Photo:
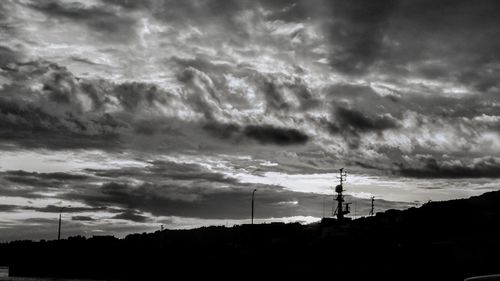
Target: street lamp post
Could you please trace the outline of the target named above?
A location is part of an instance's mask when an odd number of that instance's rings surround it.
[[[71,205],[69,205],[67,206],[61,207],[59,217],[58,232],[58,240],[60,240],[61,233],[61,229],[62,215],[63,210],[67,207],[71,207]]]
[[[58,240],[60,240],[61,230],[61,225],[62,215],[63,209],[66,207],[62,207],[60,210],[59,218],[58,233]]]
[[[257,190],[255,188],[252,193],[252,199],[251,214],[251,223],[253,226],[254,216],[254,195]]]

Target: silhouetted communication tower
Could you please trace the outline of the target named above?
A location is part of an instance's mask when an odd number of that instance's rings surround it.
[[[344,190],[343,185],[344,181],[346,181],[347,174],[348,173],[344,172],[344,168],[340,168],[342,169],[339,169],[339,177],[337,177],[341,183],[335,187],[335,191],[337,194],[337,196],[335,200],[337,201],[337,206],[333,214],[333,216],[337,216],[337,219],[340,220],[344,219],[344,215],[350,213],[349,207],[350,203],[344,203],[344,197],[342,193]]]

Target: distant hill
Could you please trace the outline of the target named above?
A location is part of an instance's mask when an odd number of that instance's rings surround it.
[[[10,266],[11,275],[111,279],[146,280],[165,280],[180,275],[184,277],[212,277],[230,279],[275,277],[286,278],[326,278],[338,280],[461,280],[469,276],[500,273],[500,190],[465,199],[428,203],[419,208],[411,208],[407,210],[391,210],[368,217],[340,222],[333,219],[325,219],[320,223],[308,225],[275,223],[254,225],[242,225],[229,228],[218,226],[187,230],[167,230],[160,232],[128,235],[124,240],[111,237],[72,237],[59,241],[18,241],[0,244],[0,265]]]

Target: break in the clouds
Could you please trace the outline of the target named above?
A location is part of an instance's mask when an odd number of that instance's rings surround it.
[[[0,224],[5,233],[0,239],[31,238],[50,238],[60,207],[65,206],[68,233],[96,234],[151,230],[159,226],[178,227],[247,222],[250,191],[258,189],[257,216],[261,221],[311,221],[322,216],[324,195],[331,194],[337,168],[346,167],[351,174],[346,187],[353,200],[358,200],[358,215],[367,215],[366,198],[377,196],[380,210],[407,207],[418,202],[463,197],[497,188],[500,166],[500,108],[499,4],[495,1],[437,1],[422,0],[286,1],[104,0],[82,1],[43,1],[13,0],[0,2]]]

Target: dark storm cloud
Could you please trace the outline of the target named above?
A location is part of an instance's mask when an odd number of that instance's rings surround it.
[[[288,22],[305,22],[316,19],[321,25],[323,33],[326,37],[330,63],[332,68],[343,73],[356,75],[367,73],[374,64],[387,55],[386,39],[387,29],[391,26],[394,13],[398,12],[399,0],[372,1],[366,0],[345,1],[341,0],[327,1],[307,1],[261,1],[262,5],[270,10],[268,18],[274,20],[282,20]]]
[[[297,129],[293,128],[288,128],[278,127],[271,125],[249,125],[242,127],[235,124],[208,123],[203,128],[217,138],[226,139],[230,139],[240,143],[251,140],[263,145],[305,145],[310,139],[308,135]]]
[[[113,179],[130,177],[147,181],[163,180],[168,179],[179,181],[202,181],[216,183],[236,183],[235,179],[221,173],[211,171],[208,169],[198,164],[183,163],[179,163],[168,161],[157,161],[149,161],[150,166],[144,167],[135,167],[115,169],[100,170],[96,169],[87,169],[86,171],[91,173],[98,177],[110,178]]]
[[[131,211],[127,211],[129,212],[124,212],[119,214],[112,217],[112,219],[118,219],[125,220],[142,223],[145,222],[149,221],[150,219],[147,217]]]
[[[373,1],[367,0],[341,1],[332,1],[332,23],[327,25],[328,33],[332,50],[331,63],[334,68],[343,72],[356,74],[368,72],[370,66],[382,55],[384,50],[383,45],[384,30],[388,25],[392,14],[396,7],[398,1],[394,0]]]
[[[169,216],[192,217],[207,219],[218,219],[222,218],[241,219],[247,218],[249,197],[254,188],[258,188],[259,208],[259,217],[278,217],[302,215],[317,215],[321,195],[318,195],[289,191],[279,186],[248,184],[239,182],[235,179],[217,172],[210,171],[199,164],[177,163],[165,161],[153,161],[149,167],[143,168],[129,168],[102,170],[86,170],[95,176],[97,182],[106,182],[97,186],[93,183],[79,183],[77,188],[69,188],[57,198],[84,203],[91,207],[68,207],[64,209],[64,213],[97,212],[103,211],[110,212],[122,212],[113,218],[143,222],[147,219],[143,212],[151,213],[155,216]],[[27,210],[56,213],[60,212],[61,206],[53,205],[48,205],[44,207],[22,207]],[[132,184],[138,180],[139,184]]]
[[[76,221],[94,221],[96,220],[89,216],[73,216],[72,215],[71,220]]]
[[[19,206],[15,205],[10,205],[0,204],[0,212],[10,212],[15,211],[19,209]]]
[[[3,118],[0,121],[0,128],[5,130],[6,129],[14,130],[18,125],[25,125],[21,126],[21,130],[27,126],[33,131],[39,131],[50,130],[52,124],[53,126],[57,121],[57,119],[50,115],[40,110],[29,105],[21,105],[10,101],[4,98],[2,98],[0,105],[0,112]]]
[[[333,69],[346,74],[388,73],[395,76],[417,76],[433,80],[447,80],[472,86],[481,92],[494,90],[498,91],[498,82],[493,78],[498,75],[498,70],[495,66],[500,60],[497,50],[500,45],[497,27],[500,23],[498,16],[500,9],[498,1],[492,0],[482,1],[477,4],[465,0],[453,1],[412,0],[408,1],[392,0],[375,1],[363,0],[346,1],[336,0],[328,1],[261,1],[262,5],[269,10],[268,18],[272,20],[282,20],[288,22],[304,22],[313,18],[321,23],[327,42],[330,63]]]
[[[6,176],[3,178],[13,183],[22,184],[32,186],[36,186],[43,187],[50,186],[55,187],[61,183],[56,183],[46,180],[42,180],[31,177],[19,176]]]
[[[128,9],[136,10],[137,9],[150,8],[152,3],[151,1],[143,1],[123,0],[102,0],[102,2],[111,4],[119,6]]]
[[[34,61],[26,63],[14,65],[3,73],[14,82],[3,86],[0,90],[0,129],[3,139],[12,140],[26,146],[61,148],[102,146],[113,146],[112,141],[116,141],[117,133],[124,123],[117,120],[110,115],[102,112],[99,107],[99,99],[106,99],[102,95],[98,98],[86,84],[82,83],[65,68],[45,61]],[[84,92],[92,100],[95,107],[94,113],[84,110],[79,95]],[[39,82],[44,86],[38,90],[30,87],[30,83],[34,83]]]
[[[385,130],[394,129],[398,128],[399,125],[397,120],[388,113],[369,116],[359,111],[340,106],[337,106],[333,115],[333,121],[321,121],[332,134],[339,134],[343,136],[350,148],[358,148],[360,142],[361,134],[369,132],[381,133]]]
[[[0,186],[0,195],[7,197],[20,197],[30,199],[36,199],[46,197],[39,193],[45,191],[45,186],[40,187],[35,185],[33,186],[26,185],[23,181],[21,186],[17,186],[17,184],[13,184],[12,182],[8,182],[2,179],[0,179],[2,186]]]
[[[73,213],[88,212],[109,211],[114,211],[105,207],[78,207],[64,206],[48,205],[44,207],[32,207],[30,206],[22,207],[22,209],[27,210],[31,210],[39,212],[50,213],[60,213],[62,209],[64,213]]]
[[[157,215],[180,215],[216,218],[231,208],[234,196],[240,204],[243,199],[238,197],[244,196],[249,187],[226,175],[210,171],[202,166],[197,164],[177,163],[165,161],[152,161],[148,167],[127,168],[103,170],[86,170],[87,173],[92,173],[94,177],[89,176],[59,173],[34,173],[22,171],[13,171],[5,173],[6,177],[16,175],[16,183],[22,183],[26,188],[8,184],[4,184],[0,194],[7,196],[18,196],[26,198],[48,198],[40,193],[55,187],[60,188],[64,183],[63,194],[59,194],[56,198],[80,201],[92,207],[65,207],[64,213],[99,212],[116,212],[121,209],[132,211],[138,210],[149,212],[153,212]],[[55,205],[48,205],[44,207],[23,206],[18,209],[40,212],[57,213],[61,212],[61,206]],[[131,179],[147,182],[139,186],[127,184]],[[95,181],[99,182],[110,181],[96,190]],[[46,182],[47,179],[58,179],[62,182]],[[286,200],[286,195],[281,195],[275,200]],[[139,217],[129,217],[137,222]],[[216,191],[223,186],[223,190]],[[124,215],[120,219],[127,219]],[[226,186],[231,186],[228,190]]]
[[[328,12],[329,5],[323,0],[308,0],[300,1],[278,0],[273,1],[260,1],[261,5],[269,11],[269,14],[266,15],[266,18],[270,20],[281,20],[289,22],[300,22],[312,15],[316,15],[323,16]]]
[[[496,60],[500,57],[492,49],[500,43],[498,38],[491,38],[491,36],[498,33],[496,27],[500,21],[496,15],[500,10],[500,6],[497,1],[483,1],[476,5],[468,1],[441,1],[437,2],[425,0],[418,0],[414,1],[401,1],[401,9],[396,19],[401,25],[391,35],[398,36],[404,48],[408,48],[407,51],[412,51],[415,56],[413,59],[422,59],[431,56],[444,55],[441,59],[447,63],[461,63],[466,62],[485,63],[492,60]],[[415,40],[410,37],[416,34],[420,35],[421,40]],[[403,35],[403,30],[411,30],[410,31]],[[475,40],[462,40],[468,37]],[[466,52],[469,57],[462,57]],[[414,46],[409,46],[412,41]],[[411,59],[410,56],[404,59]],[[398,51],[403,51],[402,47]]]
[[[259,188],[259,218],[305,215],[318,215],[320,195],[288,191],[281,186],[259,185],[240,183],[235,179],[223,174],[211,171],[199,164],[177,163],[166,161],[152,161],[149,166],[143,167],[102,170],[85,170],[94,176],[59,173],[34,173],[22,171],[10,171],[5,174],[23,176],[27,178],[59,179],[65,183],[64,193],[57,194],[57,198],[84,203],[90,207],[65,207],[64,213],[110,212],[114,213],[121,212],[113,218],[129,220],[137,222],[147,222],[146,217],[143,212],[151,213],[155,216],[179,216],[216,219],[224,218],[242,219],[247,217],[247,207],[250,191],[254,188]],[[28,185],[26,189],[18,187],[2,189],[2,195],[30,198],[48,198],[40,194],[55,186],[53,182],[49,187],[35,187]],[[58,214],[61,210],[61,206],[51,204],[44,207],[20,206],[16,209]],[[5,211],[16,211],[15,207],[5,207]],[[130,182],[143,182],[137,185]],[[8,184],[2,186],[7,187],[12,186]]]
[[[339,83],[322,88],[327,100],[332,102],[333,107],[339,109],[332,115],[332,121],[338,119],[346,119],[346,125],[351,126],[349,120],[360,119],[359,125],[353,124],[354,126],[367,131],[378,129],[398,129],[399,123],[408,112],[418,112],[420,116],[435,118],[451,125],[461,122],[462,117],[470,119],[484,115],[495,116],[499,114],[499,109],[497,105],[500,99],[493,94],[483,93],[480,98],[473,94],[462,96],[431,94],[437,90],[424,87],[413,89],[406,92],[401,90],[385,88],[380,86]],[[345,105],[337,100],[348,101],[349,106]],[[382,94],[378,93],[382,87],[386,92]]]
[[[30,187],[37,187],[37,189],[31,191],[34,193],[44,190],[42,188],[48,189],[49,188],[59,188],[67,184],[76,182],[83,181],[89,178],[88,176],[75,174],[64,173],[60,172],[56,173],[46,173],[28,172],[19,170],[17,171],[10,171],[2,172],[0,175],[2,178],[12,183],[24,185]],[[28,189],[26,192],[30,192]]]
[[[19,59],[20,54],[17,52],[9,48],[4,46],[0,46],[0,68],[2,68],[13,62],[17,62]]]
[[[149,167],[148,172],[164,177],[170,178],[176,180],[202,180],[210,182],[223,183],[236,183],[235,179],[221,173],[211,171],[208,169],[198,164],[184,163],[178,163],[166,161],[154,161],[149,163],[153,165]]]
[[[89,177],[85,175],[68,173],[62,172],[44,173],[32,172],[28,172],[21,170],[17,170],[15,171],[9,171],[3,172],[4,175],[13,177],[30,177],[49,180],[65,181],[68,180],[84,180],[89,178]]]
[[[398,124],[396,120],[392,116],[388,115],[381,115],[377,116],[369,117],[365,115],[361,112],[355,110],[342,107],[338,107],[335,112],[334,117],[335,115],[336,120],[341,128],[348,128],[352,130],[361,132],[370,131],[380,131],[397,128]]]
[[[12,8],[13,4],[12,1],[1,1],[0,4],[0,31],[5,34],[5,35],[14,37],[19,35],[19,33],[17,29],[15,24],[13,24],[10,20],[12,17]]]
[[[188,187],[172,185],[160,185],[146,184],[134,186],[113,182],[102,185],[97,192],[74,193],[67,195],[67,199],[80,200],[92,206],[107,206],[111,205],[130,210],[149,212],[156,216],[170,216],[193,217],[207,219],[242,219],[248,217],[248,202],[250,194],[248,188],[236,187],[219,189],[215,187],[205,187],[192,185]],[[278,217],[288,216],[294,214],[293,206],[269,204],[291,200],[289,194],[278,188],[278,192],[272,190],[270,186],[260,191],[263,206],[260,213],[263,218],[271,216]],[[136,219],[135,216],[123,215],[122,219]]]
[[[134,29],[135,21],[131,18],[118,14],[114,11],[110,10],[103,6],[91,6],[89,7],[79,3],[64,2],[56,1],[39,1],[29,4],[30,7],[44,13],[51,18],[59,18],[67,20],[71,22],[82,23],[86,25],[94,31],[98,33],[104,39],[114,41],[129,41],[135,37],[135,31]]]
[[[161,129],[157,124],[165,123],[165,117],[159,120],[138,118],[136,116],[147,113],[153,109],[160,109],[168,106],[171,99],[171,94],[158,88],[156,85],[136,82],[115,84],[104,80],[87,80],[76,77],[64,67],[44,61],[33,61],[24,64],[18,63],[7,69],[4,73],[12,82],[0,88],[0,126],[1,138],[23,146],[32,147],[68,148],[89,147],[98,147],[107,149],[120,148],[120,135],[134,131],[140,134],[152,134]],[[105,112],[108,107],[116,107],[120,111],[113,114]],[[39,89],[34,89],[29,84],[38,82],[44,85]],[[152,123],[154,128],[146,126]]]
[[[27,223],[31,223],[47,225],[48,224],[55,224],[57,222],[56,218],[51,219],[47,218],[29,218],[22,220]]]
[[[89,59],[76,56],[71,56],[70,59],[76,62],[77,62],[81,63],[95,66],[102,65],[104,64],[97,63]]]
[[[0,108],[0,128],[2,138],[27,147],[71,148],[86,147],[99,147],[107,149],[119,149],[124,136],[135,135],[151,136],[172,134],[180,138],[185,137],[174,128],[182,125],[181,130],[188,133],[190,127],[194,129],[205,127],[207,132],[217,132],[216,125],[209,125],[204,121],[192,121],[188,124],[175,114],[166,117],[163,112],[177,112],[176,106],[181,102],[189,110],[202,114],[203,119],[211,123],[217,118],[227,118],[227,113],[223,113],[221,93],[225,88],[217,88],[222,82],[214,83],[223,76],[210,77],[205,73],[191,67],[182,70],[178,77],[185,87],[185,94],[180,97],[172,94],[153,84],[133,82],[126,82],[117,84],[104,80],[89,80],[76,77],[64,67],[44,61],[34,61],[23,64],[18,63],[7,69],[5,75],[13,81],[0,89],[2,94]],[[262,144],[305,143],[308,138],[296,129],[281,128],[270,125],[252,125],[248,128],[243,124],[239,137],[256,140]],[[316,102],[307,88],[301,83],[294,89],[293,83],[286,86],[296,92],[305,107],[309,107]],[[224,101],[245,107],[244,102],[232,98]],[[40,82],[43,86],[41,89],[30,87],[30,83]],[[113,112],[107,113],[109,108],[114,108]],[[223,135],[222,129],[217,131]],[[226,99],[227,93],[222,97]]]
[[[211,123],[204,124],[203,129],[207,131],[212,135],[218,138],[225,139],[229,139],[238,138],[241,133],[241,126],[237,125],[238,124],[228,123],[229,124],[223,123],[211,122]]]
[[[136,222],[146,222],[150,220],[143,212],[151,213],[155,216],[168,216],[193,217],[207,219],[243,219],[247,217],[248,209],[245,205],[248,201],[250,192],[254,187],[259,189],[259,217],[278,217],[304,215],[318,215],[321,196],[312,194],[288,191],[281,186],[257,185],[241,183],[234,179],[220,173],[210,171],[201,165],[185,163],[177,163],[165,161],[152,161],[148,167],[127,168],[103,170],[85,170],[94,177],[59,173],[32,173],[21,171],[13,171],[9,173],[21,176],[51,179],[55,178],[64,180],[69,186],[57,198],[80,202],[91,207],[65,207],[64,213],[101,212],[120,213],[111,218],[128,220]],[[22,206],[18,210],[25,210],[48,213],[58,213],[62,210],[60,205],[48,205],[44,207]],[[28,197],[17,188],[17,196]],[[129,183],[132,179],[143,183],[138,185]],[[40,192],[44,189],[29,189],[29,192]],[[97,187],[93,181],[105,183]],[[13,207],[5,208],[12,212]]]
[[[418,162],[412,166],[401,164],[396,165],[399,167],[394,171],[401,176],[417,178],[500,178],[500,163],[497,158],[490,157],[486,157],[478,159],[474,159],[471,164],[465,164],[461,161],[437,160],[431,157],[425,157],[418,160]]]
[[[451,97],[417,97],[419,96],[409,97],[401,101],[401,105],[406,109],[423,112],[425,116],[435,116],[441,118],[449,119],[455,122],[462,117],[468,118],[473,119],[471,118],[482,116],[483,114],[492,116],[496,116],[500,113],[497,103],[500,99],[494,95],[483,94],[481,99],[474,95],[461,98]]]
[[[378,59],[382,71],[393,75],[418,76],[436,81],[448,81],[470,87],[480,92],[498,91],[498,83],[492,76],[498,76],[498,64],[500,60],[497,50],[500,44],[496,27],[500,22],[496,14],[500,13],[500,4],[496,1],[483,1],[477,5],[468,1],[440,1],[417,0],[413,1],[400,1],[397,11],[391,19],[391,25],[384,34],[386,43],[385,54]]]
[[[15,196],[29,198],[44,198],[43,192],[47,192],[54,189],[59,189],[60,191],[64,191],[66,186],[83,183],[91,180],[91,177],[86,175],[60,172],[50,173],[29,172],[21,170],[17,170],[15,171],[6,171],[0,172],[0,195],[5,196]]]
[[[309,140],[309,136],[302,132],[296,129],[290,128],[282,128],[271,126],[254,126],[250,125],[245,127],[243,131],[244,135],[249,138],[253,139],[263,144],[289,145],[293,145],[304,144]]]
[[[9,132],[0,138],[7,142],[19,146],[29,148],[36,148],[56,150],[67,149],[75,149],[88,148],[103,149],[111,151],[120,149],[120,144],[116,135],[98,136],[93,137],[89,136],[74,134],[66,134],[55,135],[40,133],[19,132],[15,133]]]

